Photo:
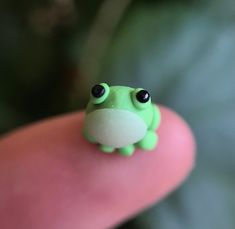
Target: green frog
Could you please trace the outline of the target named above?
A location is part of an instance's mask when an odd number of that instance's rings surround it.
[[[156,147],[158,140],[156,130],[159,126],[161,117],[159,108],[151,102],[151,98],[149,92],[141,88],[134,88],[123,86],[110,86],[105,83],[101,83],[92,87],[90,95],[90,99],[87,106],[83,132],[86,139],[90,142],[98,144],[101,150],[106,153],[112,153],[116,150],[121,154],[127,156],[132,155],[137,147],[146,150],[152,150]]]

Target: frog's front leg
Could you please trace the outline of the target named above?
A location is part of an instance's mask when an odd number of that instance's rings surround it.
[[[152,130],[148,130],[144,138],[137,143],[136,145],[141,148],[145,150],[153,150],[156,146],[158,141],[158,137],[155,131]]]
[[[119,153],[125,156],[130,156],[134,153],[135,149],[135,146],[131,144],[131,145],[126,146],[118,149]]]
[[[97,143],[94,137],[93,137],[84,129],[83,128],[83,132],[82,132],[84,137],[90,142],[93,143]]]

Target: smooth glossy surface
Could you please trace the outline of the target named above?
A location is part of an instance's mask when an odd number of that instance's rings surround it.
[[[85,119],[85,127],[90,135],[95,138],[97,142],[103,145],[110,146],[116,148],[120,148],[134,143],[138,141],[144,137],[147,131],[147,127],[145,123],[139,116],[132,112],[126,110],[112,109],[100,109],[92,112],[87,115]]]

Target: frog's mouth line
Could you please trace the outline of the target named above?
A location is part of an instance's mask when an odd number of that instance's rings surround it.
[[[147,126],[141,117],[134,113],[130,111],[118,109],[110,109],[104,108],[106,109],[101,109],[91,112],[86,116],[85,121],[85,127],[88,133],[89,134],[96,139],[97,142],[103,145],[119,148],[135,143],[141,140],[145,135],[147,130]]]

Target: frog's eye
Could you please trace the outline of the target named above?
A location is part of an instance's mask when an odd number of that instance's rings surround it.
[[[138,88],[140,89],[137,89],[133,92],[132,97],[133,101],[135,106],[140,109],[144,109],[148,107],[151,102],[151,97],[148,91]]]
[[[141,103],[147,103],[150,99],[150,93],[149,95],[148,91],[144,90],[141,90],[137,92],[136,96],[137,100]]]
[[[110,90],[109,86],[105,83],[101,83],[101,84],[94,85],[91,90],[92,103],[93,102],[95,104],[99,104],[105,101],[106,98],[108,97]]]
[[[104,86],[100,85],[95,85],[95,87],[94,85],[91,91],[91,92],[93,96],[93,97],[98,98],[102,97],[105,93],[105,89]]]

